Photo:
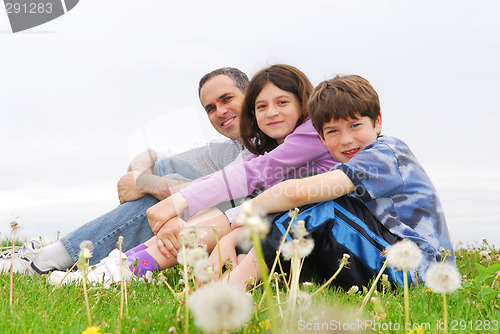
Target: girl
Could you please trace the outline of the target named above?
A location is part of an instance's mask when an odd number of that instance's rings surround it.
[[[153,206],[147,212],[149,224],[157,236],[129,251],[125,254],[132,265],[138,263],[134,274],[141,276],[145,272],[156,268],[163,269],[177,264],[176,255],[181,246],[178,239],[179,233],[186,224],[178,215],[182,214],[189,217],[199,213],[187,223],[207,231],[204,240],[210,252],[217,241],[211,227],[216,225],[219,239],[230,231],[230,224],[235,210],[231,210],[224,215],[216,209],[210,208],[222,202],[247,196],[258,190],[264,190],[284,180],[328,171],[337,163],[322,143],[308,116],[307,101],[313,87],[305,75],[293,66],[285,65],[274,65],[257,73],[251,81],[248,87],[242,110],[241,125],[241,133],[244,144],[253,154],[243,161],[211,175],[197,180],[186,188]],[[100,281],[105,275],[105,280],[118,281],[112,273],[120,271],[109,267],[119,263],[119,253],[114,251],[110,255],[113,260],[105,259],[101,262],[107,268],[96,268]],[[52,274],[51,281],[56,282],[59,274]]]

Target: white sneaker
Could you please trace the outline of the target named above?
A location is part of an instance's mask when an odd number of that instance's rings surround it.
[[[14,273],[23,273],[27,272],[31,275],[35,272],[32,267],[32,263],[36,255],[40,251],[41,243],[37,240],[32,240],[29,242],[22,245],[24,246],[16,246],[14,249],[14,255],[12,255],[12,248],[10,248],[1,253],[0,254],[0,274],[5,274],[10,272],[10,268],[12,263]]]
[[[109,255],[96,265],[89,267],[87,274],[87,281],[93,285],[100,284],[113,284],[121,281],[120,262],[122,263],[124,279],[128,280],[137,278],[132,272],[129,267],[130,264],[127,260],[126,255],[122,252],[122,260],[120,260],[120,253],[118,249],[114,249]],[[55,271],[49,275],[49,283],[55,285],[64,285],[75,282],[78,283],[82,280],[82,274],[79,270],[75,272]],[[151,277],[153,272],[149,272],[149,280]]]

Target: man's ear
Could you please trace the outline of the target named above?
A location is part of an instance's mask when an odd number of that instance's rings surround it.
[[[377,134],[378,135],[380,135],[382,127],[382,115],[380,112],[376,120],[375,121],[374,127],[375,127]]]

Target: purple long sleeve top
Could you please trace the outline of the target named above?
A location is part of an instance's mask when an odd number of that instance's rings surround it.
[[[251,155],[244,160],[212,174],[197,180],[187,187],[181,190],[188,203],[189,217],[200,210],[212,207],[222,202],[247,196],[257,189],[266,189],[286,179],[295,178],[328,171],[338,163],[330,154],[315,130],[309,117],[289,135],[285,138],[284,142],[273,150],[262,155]]]

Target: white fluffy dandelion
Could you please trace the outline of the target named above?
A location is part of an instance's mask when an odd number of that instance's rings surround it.
[[[86,259],[91,258],[93,255],[92,250],[93,252],[93,245],[92,241],[88,240],[85,240],[81,242],[80,247],[80,256],[81,256]]]
[[[295,238],[291,241],[283,244],[281,252],[282,252],[284,258],[288,260],[296,256],[299,258],[304,258],[310,254],[314,247],[314,241],[311,239],[307,239],[308,232],[305,227],[305,223],[303,220],[299,220],[296,225],[292,231]]]
[[[414,269],[422,262],[423,258],[422,252],[418,246],[413,242],[407,239],[404,239],[387,248],[386,251],[387,255],[386,256],[389,264],[399,270],[410,270]]]
[[[304,220],[301,220],[297,221],[297,224],[293,230],[294,231],[292,231],[295,237],[296,238],[300,239],[301,238],[305,238],[308,234],[308,232],[305,226],[305,222]]]
[[[207,260],[208,259],[208,255],[205,249],[200,247],[196,247],[194,248],[186,248],[185,251],[186,264],[190,267],[193,268],[197,265],[198,262]],[[184,252],[182,249],[178,254],[177,259],[178,263],[182,265],[183,263],[184,265]]]
[[[301,238],[303,239],[293,239],[292,241],[284,243],[281,251],[285,260],[289,260],[295,257],[302,258],[306,257],[310,254],[314,247],[314,241],[311,239]]]
[[[264,214],[263,214],[257,210],[254,210],[248,202],[245,202],[240,209],[237,214],[232,223],[243,227],[240,234],[239,235],[239,245],[244,249],[250,249],[252,246],[252,235],[258,235],[261,239],[265,237],[269,232],[270,228],[269,224],[266,219]]]
[[[202,282],[206,282],[214,278],[215,277],[212,266],[211,267],[209,263],[207,258],[206,260],[204,260],[198,261],[192,269],[193,274],[197,280]]]
[[[239,328],[250,319],[253,307],[251,297],[237,287],[226,283],[219,282],[205,285],[192,293],[188,299],[188,305],[194,315],[196,325],[208,332],[213,332],[232,331]]]
[[[486,260],[487,261],[491,260],[490,253],[490,251],[486,250],[484,250],[479,253],[479,254],[481,258]]]
[[[180,235],[180,242],[186,246],[186,247],[190,247],[194,248],[203,245],[203,241],[207,233],[207,232],[202,230],[198,228],[194,225],[189,225],[184,227],[181,234]]]
[[[461,285],[461,276],[456,266],[447,262],[442,263],[433,263],[429,268],[426,273],[425,278],[425,283],[427,287],[428,287],[436,293],[452,293],[458,289]]]
[[[297,290],[296,300],[297,310],[300,312],[307,312],[310,308],[312,301],[312,297],[310,293],[300,290],[298,292]]]
[[[357,294],[359,290],[359,287],[357,285],[353,285],[347,292],[347,294],[354,295],[352,294]]]

